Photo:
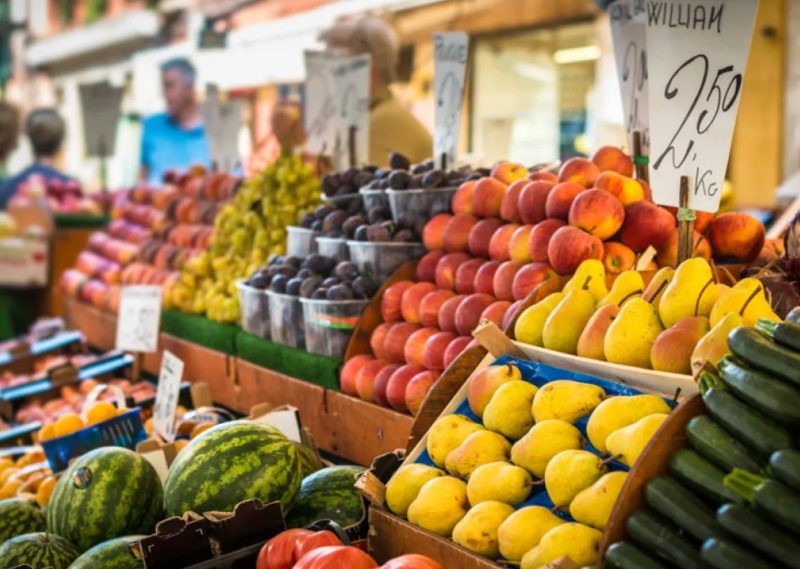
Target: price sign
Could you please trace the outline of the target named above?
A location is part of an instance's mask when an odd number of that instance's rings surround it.
[[[172,442],[175,438],[175,415],[184,367],[183,361],[165,349],[163,354],[157,389],[153,418],[153,428],[165,441]]]
[[[685,175],[689,180],[689,208],[711,212],[717,211],[729,155],[730,147],[757,8],[757,0],[647,0],[647,51],[651,56],[648,61],[651,147],[650,156],[650,176],[655,202],[678,207],[680,178]]]
[[[116,337],[116,349],[124,351],[149,353],[157,351],[161,306],[161,287],[157,286],[136,285],[121,287],[120,306]]]
[[[336,90],[329,56],[321,52],[305,51],[306,78],[304,96],[304,125],[307,136],[307,147],[312,154],[332,155],[336,136]]]
[[[633,132],[639,132],[641,136],[642,153],[648,156],[650,140],[648,93],[647,49],[646,40],[647,28],[645,0],[617,0],[609,7],[609,11],[618,77],[621,90],[626,129],[630,148],[633,149]]]
[[[370,80],[371,58],[366,54],[353,57],[336,58],[332,66],[332,70],[336,92],[336,115],[337,121],[335,151],[337,168],[341,170],[351,166],[363,165],[367,162],[369,138],[369,126]]]
[[[434,77],[435,115],[434,158],[443,169],[455,162],[460,134],[462,104],[466,69],[468,58],[468,34],[460,32],[434,34]]]

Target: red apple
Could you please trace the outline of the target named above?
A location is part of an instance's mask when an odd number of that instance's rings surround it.
[[[570,182],[562,182],[553,187],[547,197],[545,207],[546,214],[548,218],[556,218],[566,220],[568,219],[569,211],[573,201],[577,196],[585,190],[584,186]]]
[[[417,324],[421,323],[420,308],[420,304],[423,298],[429,293],[438,289],[434,283],[426,282],[421,282],[413,285],[404,292],[401,299],[401,310],[403,318],[406,322]]]
[[[469,234],[469,252],[476,257],[488,258],[490,254],[490,241],[495,232],[504,225],[503,221],[497,218],[486,218],[481,220],[473,226]]]
[[[519,197],[524,188],[532,182],[527,179],[522,179],[516,181],[509,186],[504,195],[500,209],[500,218],[508,222],[519,223],[521,220],[521,215],[518,207]]]
[[[444,355],[447,348],[452,341],[457,337],[456,334],[450,331],[442,331],[432,336],[428,339],[424,350],[423,359],[423,365],[429,369],[440,370],[444,369]]]
[[[373,331],[370,337],[370,347],[374,355],[378,358],[385,358],[384,344],[386,336],[391,328],[393,324],[388,322],[384,322],[377,326]]]
[[[522,221],[527,224],[536,224],[546,218],[546,202],[549,194],[555,184],[548,181],[529,182],[520,193],[518,203],[518,208]]]
[[[465,252],[469,250],[469,239],[472,228],[478,223],[479,219],[473,215],[465,214],[459,214],[452,217],[448,222],[444,230],[443,237],[443,245],[445,250],[451,253],[461,252]]]
[[[585,188],[590,188],[594,186],[595,181],[600,173],[598,167],[591,161],[585,158],[579,157],[568,159],[563,165],[559,172],[558,178],[560,182],[572,182],[580,185]]]
[[[373,389],[374,399],[376,403],[382,406],[389,406],[386,393],[389,380],[395,371],[401,367],[401,365],[392,363],[382,368],[375,378],[373,385]]]
[[[356,380],[355,385],[358,396],[367,401],[375,401],[374,392],[374,387],[375,379],[378,374],[385,366],[389,365],[388,361],[381,359],[374,359],[365,363],[361,368],[356,376]]]
[[[427,341],[430,337],[438,333],[440,330],[434,327],[425,327],[414,332],[407,340],[404,350],[404,355],[406,363],[411,364],[424,365],[424,352]]]
[[[765,240],[765,230],[763,224],[757,219],[749,214],[738,212],[727,212],[719,215],[711,221],[708,233],[715,259],[726,260],[733,260],[747,263],[757,258],[763,247]]]
[[[427,394],[430,389],[438,379],[439,373],[434,371],[426,370],[414,376],[409,382],[406,388],[405,399],[407,408],[412,415],[416,416]]]
[[[573,201],[569,211],[569,223],[603,240],[610,239],[620,228],[624,220],[624,207],[621,201],[607,191],[598,189],[590,189],[579,194]]]
[[[402,315],[401,310],[401,301],[403,293],[409,288],[415,284],[410,281],[399,281],[386,288],[381,299],[381,313],[382,317],[385,322],[392,322],[401,320]]]
[[[419,325],[403,322],[399,322],[394,324],[387,334],[384,343],[384,352],[387,360],[394,363],[405,363],[405,356],[404,354],[405,346],[410,336],[415,332],[420,329]]]
[[[340,387],[343,392],[352,395],[356,395],[356,378],[358,373],[365,364],[375,358],[368,354],[361,354],[351,358],[343,365],[340,375]]]
[[[524,302],[524,298],[523,300],[519,300],[513,303],[506,312],[500,325],[500,327],[503,331],[507,330],[517,312],[520,308]]]
[[[430,219],[424,226],[422,234],[422,241],[426,248],[430,251],[444,248],[444,236],[446,227],[453,217],[452,215],[441,213]]]
[[[437,250],[431,251],[421,258],[417,265],[416,274],[417,281],[422,281],[435,282],[436,267],[440,259],[448,253],[441,249]]]
[[[405,392],[408,384],[414,376],[422,372],[426,369],[418,365],[408,364],[402,366],[395,371],[389,379],[386,389],[386,397],[390,406],[395,409],[402,412],[408,412],[408,408],[405,400]]]
[[[532,261],[549,263],[549,259],[547,251],[552,235],[560,228],[567,224],[563,220],[557,219],[547,219],[536,224],[531,231],[528,244],[529,252]]]
[[[460,265],[472,259],[467,253],[452,253],[444,256],[438,262],[435,273],[435,283],[438,288],[454,290],[455,286],[455,278],[456,272]]]
[[[458,189],[453,196],[451,204],[451,208],[454,214],[474,214],[475,212],[473,205],[473,192],[477,182],[474,180],[470,180],[463,183]]]
[[[500,300],[513,300],[513,294],[512,289],[514,277],[517,273],[525,264],[520,261],[506,261],[500,265],[494,275],[493,284],[493,288],[494,296]]]
[[[609,171],[613,171],[628,177],[632,177],[634,172],[634,167],[632,159],[619,148],[612,146],[603,146],[596,150],[591,159],[601,172]]]
[[[665,209],[647,201],[639,201],[625,207],[625,219],[619,234],[619,239],[636,253],[641,253],[650,245],[657,249],[661,248],[668,238],[676,225],[675,218]]]
[[[566,275],[573,274],[582,261],[589,259],[602,259],[604,251],[602,242],[597,238],[575,227],[566,226],[559,229],[553,234],[548,247],[548,256],[552,266],[559,274]]]
[[[495,164],[491,171],[491,176],[507,185],[509,185],[518,180],[526,178],[529,173],[526,167],[520,164],[506,161],[502,161]]]
[[[442,305],[439,315],[439,328],[443,331],[448,331],[452,332],[456,331],[455,318],[457,310],[460,304],[466,297],[465,295],[458,295],[448,300]]]
[[[534,262],[524,266],[515,274],[512,285],[512,295],[515,300],[521,300],[528,296],[536,287],[547,279],[557,274],[549,264],[540,262]]]
[[[443,304],[449,299],[455,296],[455,293],[448,289],[437,289],[426,294],[419,306],[420,319],[422,326],[438,326],[439,317],[439,313]]]
[[[485,177],[478,180],[472,195],[473,207],[475,214],[481,217],[497,217],[500,213],[500,207],[507,188],[507,184],[493,177]]]
[[[483,311],[496,300],[492,295],[480,294],[474,294],[468,296],[460,303],[456,312],[455,320],[456,330],[460,335],[465,336],[470,334],[480,321],[480,316]]]
[[[512,236],[520,225],[509,223],[498,228],[492,236],[489,242],[489,256],[492,260],[501,261],[509,260],[509,244]]]
[[[484,294],[494,294],[494,276],[501,263],[498,261],[486,261],[481,266],[476,273],[474,283],[474,292]]]
[[[486,319],[491,321],[500,326],[505,315],[511,304],[511,302],[504,300],[498,300],[487,307],[483,312],[480,317],[481,320]]]
[[[455,289],[458,294],[472,294],[474,291],[475,276],[482,265],[487,261],[483,259],[471,259],[461,264],[456,272],[455,279]]]
[[[470,336],[465,336],[461,337],[457,337],[453,340],[450,343],[445,351],[443,361],[444,369],[447,369],[458,356],[466,349],[467,345],[471,343],[472,339]]]

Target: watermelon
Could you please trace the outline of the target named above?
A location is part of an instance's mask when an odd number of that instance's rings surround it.
[[[147,536],[141,535],[116,538],[96,545],[76,559],[69,569],[145,569],[142,561],[136,558],[131,550],[130,545],[139,541]]]
[[[244,500],[256,498],[264,502],[280,501],[283,511],[287,510],[299,487],[302,478],[297,452],[293,444],[279,431],[269,426],[245,421],[233,421],[212,427],[193,440],[180,452],[168,471],[165,487],[165,510],[169,516],[179,516],[190,510],[200,514],[212,511],[231,512],[236,504]]]
[[[303,527],[324,519],[330,519],[345,527],[351,526],[361,521],[365,515],[364,503],[360,492],[354,486],[356,480],[364,469],[357,466],[344,465],[325,468],[314,473],[304,479],[288,517],[287,527]]]
[[[47,509],[47,531],[65,537],[84,551],[97,544],[119,536],[152,533],[156,524],[161,518],[163,494],[159,477],[152,465],[145,459],[133,451],[119,447],[100,447],[80,457],[65,471],[56,484]]]
[[[305,477],[323,468],[323,465],[317,453],[310,447],[304,444],[296,442],[292,442],[298,454],[302,477]]]
[[[65,539],[54,534],[43,532],[35,532],[14,537],[6,541],[0,548],[0,569],[10,569],[20,565],[27,565],[34,569],[67,569],[74,560],[78,557],[79,553],[75,546]]]
[[[0,501],[0,544],[10,538],[23,534],[46,531],[45,510],[34,500],[12,498]]]

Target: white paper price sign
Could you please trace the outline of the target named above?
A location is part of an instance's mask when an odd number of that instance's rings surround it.
[[[337,120],[336,139],[336,164],[338,169],[344,169],[352,165],[356,166],[365,164],[368,156],[369,132],[370,75],[371,59],[369,55],[360,55],[354,57],[338,58],[333,61],[332,70],[336,91],[336,116]]]
[[[157,389],[153,418],[153,428],[165,441],[172,442],[175,438],[175,412],[177,407],[181,381],[183,376],[184,362],[166,349],[163,354]]]
[[[117,324],[116,343],[116,349],[125,351],[151,353],[157,351],[161,308],[161,297],[162,291],[160,286],[135,285],[122,287],[121,291],[119,316]]]
[[[455,163],[460,134],[462,105],[466,68],[468,60],[468,34],[461,32],[450,32],[434,34],[434,80],[435,114],[434,158],[442,168]]]
[[[329,56],[321,52],[305,51],[305,57],[306,79],[304,97],[304,125],[307,135],[307,149],[314,154],[332,155],[336,136],[336,91]]]
[[[680,178],[685,175],[689,180],[689,208],[710,212],[717,211],[727,165],[735,120],[739,102],[757,7],[757,0],[647,0],[647,39],[651,146],[650,155],[650,178],[655,202],[678,207]]]
[[[647,48],[646,41],[647,28],[646,15],[646,0],[616,0],[609,8],[609,12],[618,76],[621,92],[629,145],[633,150],[633,132],[639,132],[641,136],[641,151],[643,155],[648,155],[650,142],[648,98]]]

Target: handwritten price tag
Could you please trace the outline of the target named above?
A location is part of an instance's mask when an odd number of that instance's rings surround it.
[[[609,12],[615,55],[625,117],[625,123],[630,148],[633,149],[633,133],[638,131],[641,135],[642,154],[647,155],[649,151],[650,137],[648,98],[648,80],[646,36],[647,32],[646,9],[645,0],[618,0],[609,7]]]
[[[332,155],[336,136],[336,92],[330,58],[322,52],[306,51],[305,56],[306,77],[304,101],[304,124],[307,135],[307,148],[314,154]]]
[[[650,178],[656,203],[679,206],[679,186],[681,175],[689,178],[689,206],[693,209],[711,212],[717,211],[728,161],[731,142],[757,8],[757,0],[647,0],[647,42],[649,82],[650,124],[651,131]]]
[[[181,381],[183,376],[184,362],[166,349],[163,354],[157,389],[153,418],[153,428],[165,441],[172,442],[175,438],[175,412],[177,407]]]
[[[121,291],[119,316],[117,324],[116,343],[116,349],[125,351],[149,353],[157,351],[161,308],[161,287],[157,286],[136,285],[122,287]]]
[[[451,32],[434,34],[434,58],[435,118],[434,157],[436,161],[446,160],[446,164],[453,164],[455,160],[460,136],[461,116],[466,67],[468,59],[468,34],[461,32]]]
[[[332,70],[336,92],[336,113],[337,117],[336,142],[336,162],[338,170],[367,163],[369,136],[369,114],[370,92],[369,93],[371,60],[369,55],[360,55],[355,57],[337,58],[333,64]]]

